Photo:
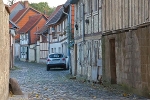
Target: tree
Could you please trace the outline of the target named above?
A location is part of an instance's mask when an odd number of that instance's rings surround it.
[[[55,7],[51,8],[52,7],[49,7],[47,2],[40,2],[38,3],[31,3],[30,6],[39,11],[46,14],[46,15],[50,15],[55,9]]]
[[[10,6],[15,3],[16,0],[7,0],[8,2],[9,7]]]

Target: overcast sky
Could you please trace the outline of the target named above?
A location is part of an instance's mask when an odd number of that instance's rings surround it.
[[[51,7],[55,7],[59,5],[63,4],[68,0],[27,0],[30,2],[28,3],[33,3],[44,2],[48,2],[49,6]],[[3,0],[4,3],[7,4],[8,0]],[[23,0],[15,0],[16,2],[19,1],[25,1]]]

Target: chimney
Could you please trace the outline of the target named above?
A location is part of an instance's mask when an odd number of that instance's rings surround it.
[[[24,3],[25,8],[28,8],[29,7],[29,3],[28,0],[25,0]]]

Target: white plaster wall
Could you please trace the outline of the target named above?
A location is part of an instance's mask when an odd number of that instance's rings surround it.
[[[20,44],[19,43],[15,43],[15,57],[19,57],[20,59]]]
[[[40,46],[39,41],[37,41],[36,52],[36,62],[39,63],[40,59]]]
[[[29,62],[35,61],[35,51],[36,47],[35,49],[35,44],[31,45],[29,47]]]

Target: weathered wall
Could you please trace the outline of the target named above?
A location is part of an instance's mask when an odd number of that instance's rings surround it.
[[[27,61],[31,62],[35,62],[36,60],[36,46],[37,45],[33,44],[29,46],[29,60]]]
[[[148,0],[103,0],[102,9],[102,29],[104,32],[111,31],[115,30],[128,28],[131,27],[148,22],[150,21],[149,15],[150,15],[149,9],[150,5],[150,1]]]
[[[148,92],[148,89],[150,92],[150,80],[149,82],[150,76],[150,53],[149,55],[150,47],[150,30],[150,26],[146,26],[142,28],[138,28],[137,30],[131,30],[127,32],[124,32],[111,35],[104,36],[103,41],[105,48],[104,46],[105,55],[103,56],[104,64],[103,75],[104,75],[103,79],[108,81],[111,82],[111,72],[110,68],[112,67],[110,64],[110,39],[115,39],[115,48],[116,66],[116,79],[118,84],[125,84],[129,86],[133,87],[139,90],[138,92],[140,92],[144,94],[145,96]]]
[[[8,100],[8,94],[9,92],[8,93],[9,87],[8,87],[9,85],[9,69],[10,53],[10,42],[9,27],[9,15],[5,8],[5,7],[2,0],[0,0],[0,25],[1,26],[0,33],[0,59],[1,57],[0,62],[0,100]]]
[[[94,40],[87,40],[83,42],[85,43],[78,43],[77,46],[77,75],[83,76],[88,80],[93,81],[97,81],[97,79],[100,74],[99,67],[103,67],[102,66],[98,66],[97,64],[99,59],[100,61],[102,58],[101,39],[97,40],[96,39]]]
[[[98,60],[102,58],[101,45],[101,6],[101,0],[96,0],[99,2],[94,2],[94,0],[79,0],[79,1],[75,6],[75,22],[78,26],[78,27],[77,31],[75,28],[74,34],[75,44],[73,45],[77,45],[74,48],[74,52],[71,53],[73,53],[71,59],[73,59],[72,62],[72,71],[73,75],[81,76],[88,80],[93,81],[97,81],[97,79],[100,74],[99,68],[97,65]],[[93,8],[96,6],[97,6],[97,10]],[[86,21],[86,20],[90,22],[89,23],[87,22]],[[83,10],[84,7],[84,12]]]

